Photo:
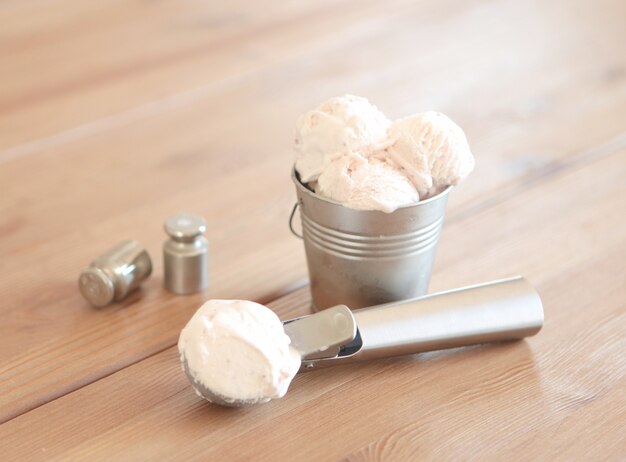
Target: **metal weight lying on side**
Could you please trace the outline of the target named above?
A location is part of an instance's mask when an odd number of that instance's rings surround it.
[[[79,289],[84,298],[96,307],[103,307],[114,301],[119,301],[125,298],[130,292],[136,288],[151,274],[152,268],[151,260],[147,252],[137,240],[124,240],[93,261],[90,266],[82,272],[79,278]]]

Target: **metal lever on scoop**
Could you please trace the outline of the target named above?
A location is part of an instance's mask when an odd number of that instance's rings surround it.
[[[405,301],[356,310],[352,312],[357,326],[357,338],[342,345],[339,350],[329,349],[315,356],[303,357],[302,370],[354,361],[402,355],[490,342],[519,339],[536,334],[542,328],[544,318],[541,300],[534,288],[523,278],[517,277],[449,291]],[[288,331],[288,321],[285,328],[293,343],[298,345],[300,332]],[[311,316],[316,316],[326,310]]]
[[[357,327],[353,313],[344,305],[339,305],[314,314],[290,320],[283,323],[284,330],[291,340],[291,345],[299,352],[302,359],[312,359],[336,356],[340,351],[341,346],[353,341],[356,337]]]

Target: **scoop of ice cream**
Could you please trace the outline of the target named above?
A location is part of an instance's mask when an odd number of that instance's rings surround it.
[[[417,191],[410,180],[384,158],[380,158],[375,154],[367,157],[357,152],[345,150],[329,159],[318,179],[316,191],[320,195],[336,201],[347,207],[356,209],[377,210],[389,213],[402,206],[413,204],[419,202],[419,196]]]
[[[448,185],[455,185],[459,183],[473,170],[475,162],[463,130],[445,115],[434,111],[430,111],[395,120],[389,129],[389,137],[394,143],[386,149],[387,156],[402,169],[415,186],[422,198],[440,191]]]
[[[384,142],[387,138],[387,130],[391,123],[388,118],[365,98],[351,95],[347,95],[327,100],[314,110],[304,113],[297,121],[294,148],[296,155],[295,167],[304,183],[317,179],[322,172],[326,159],[345,148],[352,150],[358,150]]]
[[[290,345],[290,339],[285,333],[281,322],[274,312],[262,305],[250,301],[228,300],[210,300],[200,307],[187,324],[180,334],[178,345],[181,360],[186,367],[197,393],[205,398],[196,385],[204,387],[227,402],[235,403],[241,401],[251,404],[257,402],[264,402],[284,396],[293,378],[300,366],[300,356]]]

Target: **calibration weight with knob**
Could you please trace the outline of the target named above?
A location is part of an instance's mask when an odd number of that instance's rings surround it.
[[[209,281],[208,272],[208,241],[203,235],[206,230],[206,222],[201,216],[190,214],[178,214],[168,218],[163,227],[170,238],[164,242],[163,248],[164,262],[164,284],[167,289],[177,294],[189,294],[205,290],[208,286]]]

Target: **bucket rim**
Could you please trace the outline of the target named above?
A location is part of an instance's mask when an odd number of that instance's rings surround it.
[[[312,191],[303,184],[300,179],[297,171],[295,165],[291,168],[291,178],[297,188],[306,194],[318,200],[326,202],[330,204],[347,208],[351,210],[381,212],[380,210],[354,209],[350,208],[339,202],[322,196]],[[399,210],[408,209],[425,205],[431,202],[434,202],[448,195],[449,193],[454,187],[453,185],[448,185],[445,189],[436,195],[422,201],[412,204],[401,206],[389,213],[393,213]]]

